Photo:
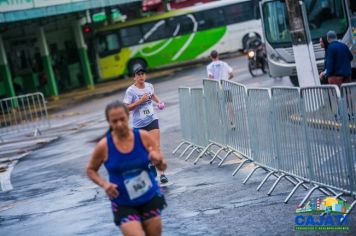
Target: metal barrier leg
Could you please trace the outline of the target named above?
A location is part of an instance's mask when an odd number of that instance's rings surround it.
[[[286,205],[292,196],[300,186],[303,186],[304,181],[300,181],[300,183],[299,181],[297,185],[295,185],[295,186],[288,196],[286,198],[284,201],[285,204],[286,202]]]
[[[38,128],[36,128],[33,133],[33,136],[36,137],[43,134],[41,132]]]
[[[190,144],[188,142],[184,141],[183,141],[173,150],[172,154],[175,154],[178,150],[183,144]]]
[[[185,159],[186,162],[189,158],[190,158],[194,151],[198,149],[198,147],[194,147],[192,150]]]
[[[356,201],[353,201],[351,205],[350,206],[350,207],[347,211],[343,216],[342,220],[341,221],[341,225],[343,223],[346,217],[346,215],[347,217],[356,205]]]
[[[233,152],[235,151],[231,150],[230,151],[229,150],[220,162],[219,162],[218,166],[219,168],[231,153],[235,153]]]
[[[191,144],[190,145],[186,147],[186,149],[182,152],[178,158],[179,158],[183,157],[186,151],[190,148],[194,146],[195,145]]]
[[[242,167],[246,162],[251,162],[251,161],[247,159],[242,162],[240,164],[235,170],[232,175],[233,176],[237,175],[236,174]]]
[[[291,181],[291,177],[292,178],[297,182],[299,183],[301,181],[293,176],[286,176],[286,179],[294,185],[298,184],[293,181]],[[306,190],[310,189],[304,184],[304,180],[302,186],[305,190]]]
[[[270,196],[274,190],[277,185],[283,177],[287,177],[286,176],[284,173],[280,175],[274,183],[272,187],[270,189],[267,194],[268,195]]]
[[[260,190],[263,185],[268,179],[269,177],[275,173],[275,171],[270,171],[270,173],[265,176],[265,177],[260,184],[256,189],[258,192]]]
[[[320,186],[315,186],[311,189],[310,190],[307,194],[303,199],[299,205],[299,206],[303,206],[310,196],[314,191],[320,188]]]
[[[221,159],[218,155],[221,151],[225,149],[225,147],[221,147],[215,154],[212,159],[211,159],[209,163],[212,164],[216,157],[218,157],[221,161]]]
[[[257,166],[253,168],[243,182],[243,184],[247,184],[246,183],[252,175],[257,169],[261,168],[263,167]]]
[[[196,165],[198,161],[208,150],[212,145],[216,145],[214,143],[210,143],[209,145],[205,147],[205,148],[195,160],[194,163],[194,165]]]

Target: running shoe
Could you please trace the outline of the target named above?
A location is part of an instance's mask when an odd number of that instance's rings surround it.
[[[160,177],[160,181],[162,184],[167,183],[168,183],[168,179],[163,173]]]

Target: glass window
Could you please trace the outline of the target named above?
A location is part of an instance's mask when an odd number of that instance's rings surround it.
[[[110,34],[99,35],[97,41],[97,48],[99,55],[108,55],[106,54],[114,53],[120,50],[120,44],[119,39],[117,33],[108,33]]]
[[[331,29],[335,31],[338,35],[340,37],[344,35],[348,27],[348,22],[346,16],[344,1],[336,0],[305,0],[304,2],[306,7],[310,31],[312,39],[317,40]],[[278,1],[272,1],[274,2],[269,2],[263,5],[264,24],[266,33],[266,37],[269,43],[291,43],[291,37],[289,31],[288,15],[285,3]]]
[[[194,26],[193,19],[194,19],[193,15],[189,14],[190,15],[185,15],[174,18],[176,19],[176,23],[179,27],[179,35],[186,34],[191,34],[193,32]]]
[[[132,27],[124,28],[120,30],[120,34],[122,43],[124,47],[135,45],[137,45],[141,43],[141,40],[143,37],[141,30],[139,26],[134,26]]]
[[[212,28],[220,26],[225,25],[225,21],[224,12],[222,8],[218,9],[216,9],[200,12],[195,13],[194,16],[196,20],[198,23],[198,30],[203,30]]]
[[[157,40],[162,39],[168,36],[165,22],[164,20],[160,20],[160,21],[153,22],[142,25],[142,29],[143,33],[144,41],[153,41]]]
[[[225,7],[225,10],[227,19],[227,23],[230,24],[246,21],[251,20],[255,18],[254,13],[253,3],[252,1],[248,1],[246,2],[240,3],[233,5]]]

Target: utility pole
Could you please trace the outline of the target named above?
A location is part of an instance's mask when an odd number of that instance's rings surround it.
[[[303,1],[297,0],[286,0],[286,4],[287,8],[293,49],[297,71],[298,79],[300,87],[315,86],[320,85],[319,75],[316,64],[316,60],[311,39],[309,29],[306,13],[305,7]]]

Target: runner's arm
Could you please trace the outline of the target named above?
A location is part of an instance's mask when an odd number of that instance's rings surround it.
[[[156,102],[156,103],[160,103],[161,102],[157,95],[155,94],[152,95],[152,100]]]
[[[159,149],[157,142],[154,141],[147,131],[143,130],[139,130],[140,134],[144,147],[149,151],[149,157],[152,163],[156,166],[158,170],[163,171],[165,171],[167,167],[167,164],[165,159],[163,155]]]
[[[86,172],[89,178],[95,183],[104,189],[106,193],[110,198],[114,198],[118,196],[117,185],[109,182],[104,179],[99,175],[98,171],[105,160],[106,160],[108,151],[107,148],[107,142],[105,138],[101,140],[100,140],[96,147],[95,148],[91,158],[87,165],[86,170]]]

